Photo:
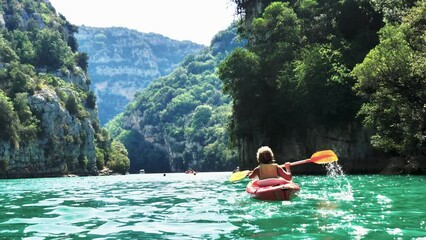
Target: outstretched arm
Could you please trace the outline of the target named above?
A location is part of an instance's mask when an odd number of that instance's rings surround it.
[[[286,169],[285,171],[283,168],[279,166],[278,169],[278,174],[285,179],[289,181],[293,180],[292,179],[292,176],[290,166],[290,162],[286,162],[284,165],[284,166]]]

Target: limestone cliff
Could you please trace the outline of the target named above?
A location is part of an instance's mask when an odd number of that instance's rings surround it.
[[[101,124],[104,124],[123,111],[128,103],[133,100],[135,93],[147,87],[149,83],[155,79],[168,74],[188,55],[196,53],[205,48],[204,46],[187,41],[181,41],[173,40],[158,34],[150,33],[142,33],[132,29],[114,27],[110,28],[98,28],[81,26],[76,37],[78,41],[80,50],[88,53],[89,57],[89,67],[88,72],[92,83],[92,87],[98,98],[99,116]]]
[[[60,176],[71,173],[80,175],[97,174],[96,161],[96,154],[94,142],[94,136],[95,132],[92,126],[92,122],[97,122],[97,115],[95,109],[88,117],[80,119],[73,115],[64,107],[55,91],[49,88],[45,88],[28,97],[28,104],[35,115],[39,116],[40,126],[42,130],[37,139],[29,142],[22,141],[18,147],[14,147],[10,142],[0,142],[0,159],[6,162],[7,167],[2,175],[9,178],[22,177],[35,177]]]
[[[37,1],[29,0],[12,0],[10,1],[1,1],[0,10],[0,141],[0,178],[62,176],[66,174],[93,175],[98,174],[98,169],[102,164],[97,164],[95,140],[99,144],[108,142],[100,128],[97,113],[96,98],[90,90],[90,81],[86,73],[87,65],[85,55],[77,50],[76,40],[73,35],[78,29],[69,23],[63,16],[57,14],[48,0]],[[107,146],[99,146],[100,151]]]

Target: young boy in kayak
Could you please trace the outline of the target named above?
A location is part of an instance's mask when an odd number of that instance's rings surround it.
[[[263,146],[258,149],[257,154],[257,161],[259,162],[259,166],[254,169],[249,175],[250,179],[257,177],[260,179],[273,178],[277,178],[281,177],[288,181],[292,181],[292,176],[290,168],[290,162],[287,162],[284,164],[285,170],[279,165],[275,163],[274,155],[271,149],[267,146]]]

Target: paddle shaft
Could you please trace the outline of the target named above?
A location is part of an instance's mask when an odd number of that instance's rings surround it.
[[[291,162],[290,165],[290,166],[294,166],[302,164],[309,163],[313,161],[314,160],[310,158],[308,159],[300,160],[295,162]]]
[[[300,160],[295,162],[291,162],[290,165],[291,166],[295,166],[307,163],[312,162],[312,159],[310,158],[308,159]],[[285,166],[285,164],[282,164],[279,166],[284,168]]]

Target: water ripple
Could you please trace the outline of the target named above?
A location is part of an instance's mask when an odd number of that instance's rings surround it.
[[[353,176],[338,175],[328,176],[295,176],[293,180],[301,185],[300,195],[291,201],[277,202],[265,202],[250,198],[245,192],[246,180],[235,183],[227,182],[230,173],[200,173],[196,175],[176,174],[148,174],[102,177],[1,180],[0,199],[0,212],[5,213],[0,216],[0,238],[13,239],[196,239],[243,239],[252,238],[283,239],[298,236],[305,239],[347,239],[426,238],[426,208],[417,201],[426,193],[423,187],[425,182],[425,177]]]

